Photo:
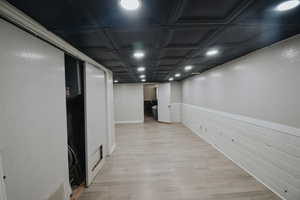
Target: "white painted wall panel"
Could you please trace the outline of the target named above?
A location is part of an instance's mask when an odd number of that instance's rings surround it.
[[[65,89],[64,54],[57,49],[12,25],[0,19],[0,58],[1,62],[0,73],[0,91],[1,95],[0,104],[0,147],[2,155],[3,167],[7,177],[6,182],[7,199],[11,200],[31,200],[46,199],[58,190],[62,184],[65,189],[65,198],[69,197],[68,173],[66,111]]]
[[[174,103],[181,103],[182,101],[182,86],[181,82],[171,82],[170,85],[171,89],[170,87],[171,91],[171,102]]]
[[[300,199],[300,114],[300,94],[296,91],[300,81],[299,75],[300,71],[300,36],[290,39],[247,55],[210,71],[183,81],[183,89],[182,120],[185,125],[214,146],[282,197],[289,200],[296,200]]]
[[[144,121],[144,105],[143,88],[143,84],[115,84],[114,87],[114,100],[115,122],[118,123],[143,123]]]
[[[170,83],[171,85],[171,121],[176,123],[181,122],[181,111],[182,93],[182,86],[181,82],[172,82]]]
[[[108,127],[108,149],[108,153],[111,154],[114,150],[116,145],[115,140],[115,131],[114,112],[114,108],[113,85],[113,77],[112,73],[106,73],[106,79],[107,97],[107,109]]]
[[[171,115],[171,84],[169,83],[160,83],[158,89],[158,93],[157,97],[158,101],[158,121],[165,122],[172,122]]]
[[[300,94],[296,88],[300,81],[300,69],[299,65],[300,61],[300,35],[289,40],[267,48],[258,51],[223,65],[218,68],[205,73],[200,76],[196,76],[185,81],[183,85],[183,98],[185,103],[214,109],[247,116],[283,124],[295,127],[300,128]]]
[[[106,81],[104,72],[90,64],[86,63],[86,74],[85,78],[86,94],[86,139],[86,144],[87,153],[86,151],[87,159],[87,175],[88,173],[87,181],[88,186],[97,174],[101,168],[103,164],[105,156],[107,153],[107,136],[108,132],[107,127],[106,102]],[[102,144],[103,148],[103,161],[97,165],[97,161],[99,160],[99,149]]]

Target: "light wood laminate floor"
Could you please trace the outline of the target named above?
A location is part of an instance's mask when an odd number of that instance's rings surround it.
[[[117,125],[116,129],[117,145],[116,149],[112,156],[108,158],[103,170],[98,175],[93,183],[81,196],[80,200],[278,200],[279,198],[252,177],[229,160],[210,145],[194,134],[188,129],[180,124],[163,124],[147,119],[145,124],[135,124]]]

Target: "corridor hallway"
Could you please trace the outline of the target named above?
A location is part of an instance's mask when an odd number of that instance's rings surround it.
[[[95,179],[93,184],[82,194],[80,200],[277,200],[279,198],[252,177],[229,160],[210,145],[194,134],[188,129],[181,124],[167,124],[159,123],[147,118],[144,124],[123,124],[116,127],[117,146],[115,151],[105,164],[102,170]]]

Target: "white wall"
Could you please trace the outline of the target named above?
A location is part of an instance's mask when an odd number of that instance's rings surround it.
[[[183,98],[182,117],[183,123],[200,136],[212,144],[239,165],[252,174],[258,179],[278,194],[289,200],[300,200],[300,94],[298,90],[300,83],[300,36],[298,36],[255,52],[230,62],[210,71],[183,81]]]
[[[116,123],[143,123],[144,121],[144,107],[143,88],[143,84],[115,84],[114,87],[114,107],[115,115],[114,113]]]
[[[167,83],[163,83],[159,84],[158,91],[158,120],[162,122],[175,123],[181,122],[181,112],[182,92],[182,86],[180,82],[169,82]]]
[[[56,193],[56,199],[61,200],[65,197],[66,200],[69,195],[67,149],[67,134],[65,88],[64,55],[61,51],[8,23],[0,19],[0,58],[1,62],[0,73],[0,91],[1,95],[0,104],[0,154],[2,155],[4,172],[7,177],[5,183],[8,200],[37,200],[48,199],[52,194]],[[59,194],[55,191],[63,191]]]
[[[171,82],[171,121],[174,122],[181,122],[181,114],[182,90],[182,86],[181,82]]]
[[[109,155],[110,154],[112,154],[116,146],[115,139],[115,131],[114,112],[114,105],[113,86],[113,75],[112,73],[108,73],[106,74],[106,78],[107,100],[107,109],[108,135],[108,143],[107,141],[108,147],[107,147]]]
[[[108,129],[107,125],[106,100],[106,86],[105,73],[101,70],[87,63],[86,64],[86,74],[85,82],[86,90],[86,128],[86,146],[87,168],[87,185],[91,185],[92,181],[99,171],[104,163],[105,156],[107,155]],[[98,164],[100,157],[100,148],[101,144],[103,147],[103,160]]]
[[[166,122],[168,123],[172,122],[171,119],[171,84],[169,83],[163,83],[159,84],[157,95],[158,103],[157,107],[158,111],[158,121],[162,122]]]

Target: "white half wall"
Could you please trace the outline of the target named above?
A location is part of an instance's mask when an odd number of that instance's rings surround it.
[[[144,105],[143,88],[143,84],[115,84],[114,87],[114,107],[115,115],[114,113],[116,123],[143,123],[144,121]]]
[[[0,90],[1,94],[0,105],[0,153],[2,157],[3,170],[7,178],[5,181],[7,200],[41,200],[47,199],[55,194],[56,200],[68,200],[70,193],[68,174],[67,139],[66,106],[65,87],[64,53],[48,44],[10,24],[0,19],[0,58],[1,62],[0,73]]]
[[[183,94],[182,115],[183,123],[201,137],[210,143],[220,151],[259,180],[284,199],[291,200],[300,200],[300,194],[300,95],[298,88],[300,84],[300,35],[287,40],[257,51],[199,75],[183,81],[182,90]]]

